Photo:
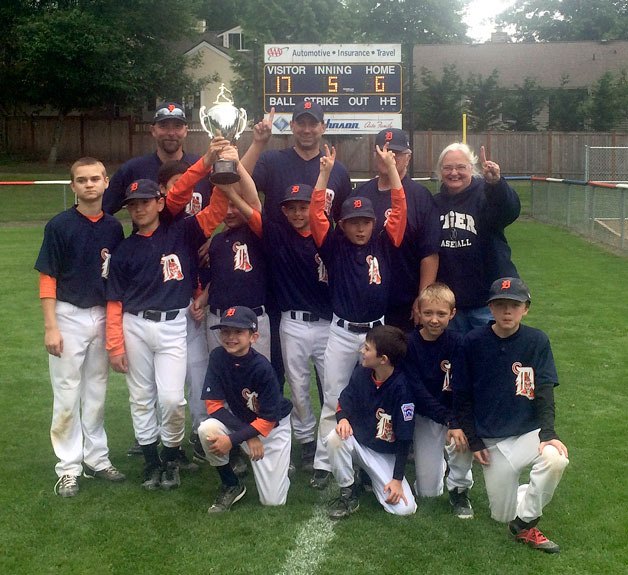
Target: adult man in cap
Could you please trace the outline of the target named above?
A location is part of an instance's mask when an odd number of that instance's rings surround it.
[[[291,185],[306,184],[313,187],[318,177],[320,160],[323,155],[320,148],[323,136],[326,128],[323,108],[316,102],[305,100],[295,106],[290,124],[294,139],[294,146],[280,150],[263,150],[270,137],[273,115],[256,126],[253,143],[241,161],[245,167],[252,175],[258,190],[265,194],[264,209],[268,216],[275,221],[282,221],[283,217],[280,206],[286,189]],[[337,221],[342,203],[351,193],[351,184],[348,172],[340,162],[336,161],[329,179],[330,200],[332,200],[332,215]]]
[[[390,128],[379,131],[374,142],[381,150],[385,147],[394,154],[396,166],[406,196],[407,208],[407,225],[401,249],[394,251],[391,257],[391,266],[393,277],[391,294],[385,316],[386,323],[397,326],[407,332],[413,329],[414,323],[412,318],[413,304],[421,291],[436,280],[440,234],[438,213],[430,192],[408,176],[408,168],[412,155],[407,134],[402,129]],[[375,159],[378,175],[358,188],[353,195],[369,198],[373,205],[376,217],[375,234],[382,230],[391,209],[391,185],[386,166],[377,153]]]
[[[158,182],[158,172],[163,163],[173,160],[183,160],[191,165],[199,159],[200,155],[184,152],[183,144],[187,135],[187,120],[184,109],[180,104],[173,102],[164,102],[157,107],[152,121],[151,134],[156,144],[155,152],[130,159],[118,169],[112,178],[103,198],[103,212],[113,214],[121,209],[127,187],[134,181],[141,179],[147,179]],[[204,179],[196,185],[190,205],[197,206],[198,210],[207,205],[211,188],[208,180]]]

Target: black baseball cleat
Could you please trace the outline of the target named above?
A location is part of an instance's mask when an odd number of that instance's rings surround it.
[[[162,472],[160,485],[161,489],[168,490],[175,489],[180,486],[180,482],[179,465],[177,461],[168,461],[165,465]]]
[[[342,487],[340,491],[340,496],[333,500],[330,504],[328,510],[328,516],[332,519],[341,519],[349,516],[359,509],[359,500],[353,485],[348,487]]]
[[[316,443],[317,442],[313,441],[302,444],[301,449],[301,470],[308,472],[314,472],[314,461],[316,450]]]
[[[472,519],[474,515],[472,506],[468,496],[468,489],[463,489],[455,488],[449,492],[449,498],[453,513],[455,516],[461,519]]]
[[[328,471],[315,469],[313,475],[310,479],[310,486],[318,490],[324,490],[330,482],[331,478],[331,473]]]
[[[233,504],[243,498],[246,493],[246,488],[244,484],[240,483],[234,486],[229,486],[221,484],[220,490],[213,504],[209,507],[208,512],[209,514],[222,513],[230,510]]]
[[[180,448],[176,460],[178,464],[180,470],[185,471],[192,473],[198,471],[199,466],[194,460],[190,460],[184,450]]]
[[[162,469],[160,465],[147,465],[144,470],[144,475],[143,479],[142,488],[151,491],[159,490],[161,481],[162,473]]]

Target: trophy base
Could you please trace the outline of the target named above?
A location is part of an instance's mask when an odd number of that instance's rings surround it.
[[[213,170],[209,178],[213,185],[227,185],[236,183],[241,179],[237,171],[235,162],[230,160],[221,160],[216,161],[213,165]]]

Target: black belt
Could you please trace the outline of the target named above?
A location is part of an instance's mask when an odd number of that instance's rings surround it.
[[[296,320],[301,320],[307,322],[317,322],[321,319],[318,315],[308,312],[300,312],[290,311],[290,315],[291,319]]]
[[[227,310],[221,310],[221,309],[210,306],[208,306],[210,312],[215,315],[219,317],[221,317],[223,312]],[[265,312],[265,308],[264,306],[260,306],[255,308],[251,308],[252,310],[258,317],[263,315]]]
[[[143,310],[145,311],[134,312],[134,314],[145,319],[155,322],[168,321],[175,319],[180,314],[180,310],[161,311],[157,310]]]
[[[372,322],[364,323],[355,323],[346,321],[342,319],[338,319],[337,324],[340,327],[344,328],[353,333],[366,333],[372,328],[377,326],[382,325],[382,320],[377,320]]]

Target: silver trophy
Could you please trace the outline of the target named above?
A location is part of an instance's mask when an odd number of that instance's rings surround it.
[[[232,142],[238,139],[245,129],[247,122],[247,112],[242,108],[236,108],[233,103],[230,90],[221,84],[219,93],[212,107],[208,109],[204,106],[200,107],[199,117],[202,128],[211,138],[222,137]],[[235,161],[219,159],[214,163],[210,181],[217,185],[232,184],[240,180]]]

